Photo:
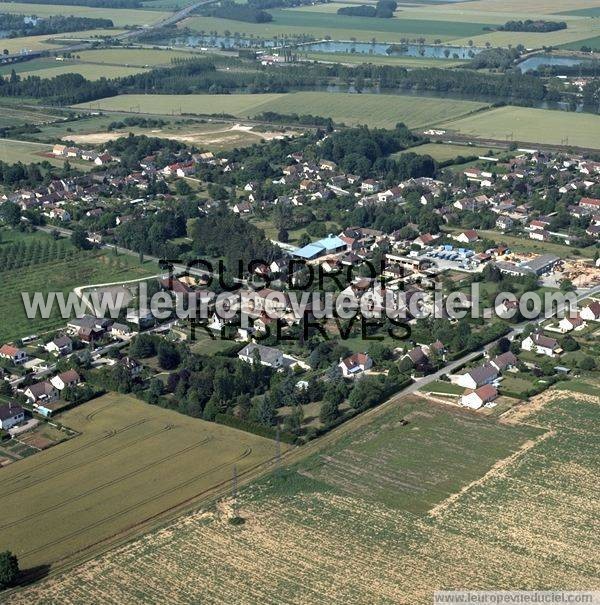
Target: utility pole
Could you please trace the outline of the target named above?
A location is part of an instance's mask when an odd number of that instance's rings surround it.
[[[280,427],[277,423],[276,433],[275,456],[275,463],[276,471],[279,471],[281,467],[281,455],[280,432]]]
[[[233,515],[235,519],[239,516],[239,512],[237,498],[238,494],[237,475],[237,465],[233,465],[232,484],[232,505]]]

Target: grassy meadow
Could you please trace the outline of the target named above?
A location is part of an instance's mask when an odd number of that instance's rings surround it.
[[[190,51],[183,51],[167,50],[147,48],[104,48],[79,52],[78,55],[79,60],[85,63],[96,63],[106,65],[116,65],[134,67],[150,67],[167,65],[171,64],[172,59],[180,59],[198,56]]]
[[[81,17],[100,18],[108,18],[112,20],[115,27],[121,27],[127,25],[141,26],[150,25],[168,16],[168,12],[133,9],[110,9],[72,5],[23,3],[15,2],[2,2],[0,6],[1,12],[12,14],[35,15],[39,17],[44,17],[56,15],[63,15],[67,16],[74,15]],[[87,33],[93,35],[93,30]]]
[[[38,453],[3,469],[2,509],[7,513],[2,522],[2,544],[17,554],[22,569],[50,564],[80,549],[90,546],[229,480],[235,464],[240,474],[273,456],[274,444],[267,439],[149,405],[130,396],[110,393],[60,415],[59,422],[81,434],[61,445]]]
[[[507,134],[512,134],[515,141],[544,144],[564,144],[567,138],[569,145],[600,149],[600,139],[597,134],[600,127],[600,116],[589,114],[508,106],[480,113],[461,119],[441,123],[440,126],[451,132],[456,132],[462,135],[471,136],[475,139],[482,138],[505,140]]]
[[[102,78],[117,78],[132,75],[144,71],[144,68],[138,67],[130,67],[115,65],[85,64],[78,61],[60,62],[53,61],[44,68],[27,71],[27,63],[22,64],[20,74],[23,78],[29,75],[33,75],[45,78],[50,78],[69,73],[77,73],[89,80],[98,80]]]
[[[600,456],[595,430],[600,408],[599,390],[582,392],[553,390],[505,413],[500,420],[412,398],[387,409],[327,446],[323,451],[244,490],[240,499],[243,526],[232,526],[225,521],[226,505],[192,513],[77,568],[11,596],[15,604],[41,601],[84,603],[97,596],[105,601],[139,603],[190,600],[251,604],[262,602],[326,604],[363,603],[393,603],[430,604],[434,588],[464,587],[472,589],[596,589],[599,561],[594,527],[600,511],[596,474]]]
[[[445,144],[430,143],[410,148],[393,155],[398,156],[407,153],[416,153],[420,155],[429,155],[439,162],[442,162],[455,159],[459,156],[467,157],[470,156],[480,156],[489,154],[490,148],[465,145]]]
[[[42,124],[55,121],[61,117],[57,114],[52,113],[52,110],[45,110],[24,109],[14,106],[8,106],[2,105],[0,108],[0,127],[5,127],[26,124]]]
[[[41,162],[46,160],[55,165],[62,166],[64,161],[48,155],[52,151],[51,146],[41,143],[3,139],[0,139],[0,161],[8,163],[13,163],[20,162],[24,163]]]
[[[309,113],[332,118],[337,122],[349,125],[365,123],[379,127],[394,127],[396,123],[403,122],[413,128],[420,128],[457,118],[486,107],[484,103],[469,101],[394,95],[380,95],[313,92],[298,92],[283,94],[180,95],[122,95],[82,104],[83,108],[113,111],[138,111],[145,113],[173,115],[184,113],[206,115],[223,113],[243,117],[253,117],[265,111],[273,111],[283,113]]]

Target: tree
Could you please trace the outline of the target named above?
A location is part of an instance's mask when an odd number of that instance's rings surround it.
[[[163,386],[162,382],[158,379],[153,379],[150,383],[148,391],[148,402],[152,404],[157,404],[160,400],[161,394],[162,396]]]
[[[284,429],[292,433],[297,433],[300,431],[304,415],[303,409],[301,405],[296,405],[288,416],[285,417],[284,424]]]
[[[511,342],[505,337],[501,337],[498,341],[495,347],[495,351],[498,355],[499,354],[505,353],[509,351],[511,346]]]
[[[597,366],[596,361],[591,357],[588,356],[584,357],[580,360],[579,365],[580,369],[584,370],[585,371],[590,371],[595,370]]]
[[[20,209],[18,205],[10,201],[6,201],[0,205],[0,218],[7,224],[13,227],[17,226],[20,222],[21,218],[21,213]]]
[[[178,180],[175,187],[177,194],[182,195],[189,195],[192,191],[191,187],[188,182],[182,179]]]
[[[157,347],[158,362],[161,367],[166,370],[170,370],[174,369],[179,365],[180,357],[178,350],[173,344],[165,340],[161,340]]]
[[[566,336],[563,340],[562,345],[562,347],[565,351],[570,352],[575,351],[579,349],[579,345],[575,339],[570,336]]]
[[[563,292],[571,292],[575,290],[573,283],[569,280],[565,279],[561,282],[560,289]]]
[[[155,340],[150,334],[140,334],[131,342],[130,349],[130,356],[137,358],[145,358],[153,356],[156,352]]]
[[[0,589],[4,589],[13,585],[18,577],[19,571],[18,558],[11,551],[7,550],[0,553]]]
[[[324,401],[321,406],[320,413],[319,417],[322,424],[326,426],[329,426],[335,422],[339,417],[339,408],[337,402],[333,401]]]
[[[13,388],[10,383],[4,380],[0,380],[0,395],[8,396],[8,397],[12,396],[13,392]]]
[[[71,237],[71,243],[77,248],[83,250],[90,249],[91,245],[87,238],[87,234],[85,230],[80,227],[75,227],[72,232]]]

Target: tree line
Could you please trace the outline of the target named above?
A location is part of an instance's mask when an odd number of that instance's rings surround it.
[[[368,82],[378,88],[414,91],[433,91],[445,94],[500,99],[523,103],[542,100],[549,96],[540,78],[518,72],[510,72],[500,75],[481,74],[470,70],[447,70],[436,68],[408,69],[400,67],[365,64],[354,67],[340,65],[304,64],[288,64],[275,70],[258,66],[253,70],[239,72],[218,70],[213,59],[190,59],[176,62],[170,67],[161,67],[121,78],[90,81],[78,74],[65,74],[46,79],[33,75],[23,79],[13,71],[8,81],[0,79],[0,96],[43,98],[49,103],[64,104],[80,103],[121,94],[136,93],[189,94],[198,92],[225,93],[243,90],[249,92],[286,92],[292,89],[321,86],[328,82],[359,82],[361,86]],[[248,65],[242,61],[227,59],[229,65]]]
[[[371,5],[348,6],[337,9],[337,14],[351,16],[365,17],[388,18],[392,18],[397,6],[397,2],[394,0],[379,0],[375,6]]]
[[[81,31],[102,28],[113,28],[113,21],[109,19],[57,15],[39,19],[33,16],[30,20],[25,20],[22,15],[4,14],[0,14],[0,31],[8,32],[5,37],[10,38],[27,36],[56,34],[64,32]]]

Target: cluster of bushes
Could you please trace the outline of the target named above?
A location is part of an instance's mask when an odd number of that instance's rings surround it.
[[[394,0],[379,0],[375,6],[369,5],[349,6],[338,9],[337,14],[351,16],[367,17],[388,18],[392,18],[397,6],[397,2]]]
[[[264,23],[272,21],[272,15],[262,9],[247,5],[239,4],[231,0],[226,0],[219,5],[213,8],[205,9],[204,14],[208,16],[253,23]]]
[[[261,121],[277,123],[295,123],[309,125],[321,126],[329,130],[333,128],[333,119],[324,117],[316,116],[311,114],[299,115],[295,113],[289,114],[284,114],[268,111],[255,116],[255,119]]]
[[[497,69],[504,70],[509,69],[524,50],[522,46],[510,49],[500,48],[493,48],[487,49],[477,54],[466,66],[471,69]]]
[[[137,126],[143,128],[160,128],[168,124],[165,120],[158,118],[150,118],[130,116],[123,119],[123,120],[111,122],[107,127],[107,131],[119,130],[128,127],[133,127]]]
[[[513,20],[506,23],[498,28],[500,31],[523,32],[540,33],[556,31],[566,29],[567,25],[565,21],[560,22],[537,20]]]

